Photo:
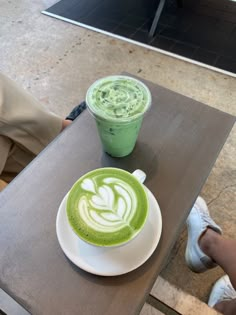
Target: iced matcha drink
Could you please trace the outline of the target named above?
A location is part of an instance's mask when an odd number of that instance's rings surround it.
[[[144,113],[148,110],[151,105],[151,94],[147,86],[138,80],[131,77],[119,75],[121,76],[110,76],[97,81],[88,89],[86,97],[86,102],[90,111],[95,118],[101,141],[105,152],[115,157],[122,157],[131,153],[134,148],[142,122]]]

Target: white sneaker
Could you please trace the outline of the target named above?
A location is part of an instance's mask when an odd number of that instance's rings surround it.
[[[213,287],[208,301],[208,305],[211,307],[215,306],[218,303],[222,301],[231,300],[236,298],[236,292],[232,285],[228,276],[226,275],[224,275],[224,276],[217,280]]]
[[[203,272],[208,269],[213,268],[217,266],[212,259],[208,256],[201,250],[198,242],[200,237],[205,230],[209,227],[219,234],[223,234],[221,228],[214,222],[210,216],[207,206],[204,200],[200,197],[198,197],[187,219],[186,224],[187,222],[188,236],[187,245],[185,253],[185,259],[187,264],[192,271],[197,272]]]

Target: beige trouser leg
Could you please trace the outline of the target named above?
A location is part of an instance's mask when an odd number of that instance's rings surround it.
[[[8,78],[0,73],[0,179],[6,182],[10,182],[38,153],[60,133],[62,126],[62,118],[59,117],[43,108],[34,98]]]

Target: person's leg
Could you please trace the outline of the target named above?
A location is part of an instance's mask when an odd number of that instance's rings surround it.
[[[202,272],[218,265],[228,274],[218,280],[214,286],[209,299],[208,304],[215,307],[219,311],[226,315],[236,314],[236,265],[236,240],[225,239],[221,234],[222,233],[221,229],[211,218],[205,201],[200,197],[198,197],[187,219],[188,235],[188,240],[185,255],[186,261],[191,270],[198,272]]]
[[[7,183],[3,178],[1,178],[2,173],[6,164],[9,154],[10,151],[12,146],[12,141],[9,139],[0,135],[0,192],[6,187]]]
[[[216,310],[225,315],[235,315],[236,313],[236,299],[231,299],[233,300],[222,301],[216,304],[214,307]]]
[[[208,301],[208,306],[213,307],[220,312],[226,315],[235,315],[236,313],[236,292],[234,288],[231,283],[228,275],[224,275],[224,276],[217,280],[213,287]]]
[[[208,228],[202,236],[199,241],[199,245],[203,252],[214,260],[225,272],[229,276],[225,276],[218,280],[213,288],[208,304],[212,304],[216,310],[226,315],[236,314],[236,291],[233,292],[231,285],[231,283],[235,291],[236,289],[236,240],[226,239],[212,230]],[[217,303],[217,297],[219,297],[220,302]],[[228,300],[223,301],[222,297]],[[219,296],[220,292],[223,296]],[[233,298],[232,301],[228,299]]]
[[[64,119],[48,111],[36,100],[29,94],[15,83],[4,75],[0,73],[0,136],[6,142],[11,141],[11,147],[4,151],[6,154],[0,156],[0,178],[7,182],[9,182],[43,149],[62,131],[76,119],[86,107],[85,101],[74,108],[70,114]],[[1,151],[4,149],[0,142]],[[7,160],[5,156],[7,154]]]
[[[199,241],[199,245],[203,252],[214,260],[225,272],[229,277],[232,284],[236,291],[236,240],[226,239],[208,227],[206,231],[202,236]]]
[[[64,127],[63,119],[46,110],[29,94],[6,76],[0,73],[0,122],[1,152],[4,148],[5,155],[1,153],[0,160],[0,179],[9,182],[51,141],[57,136]],[[6,143],[10,143],[10,147],[5,150]]]
[[[63,119],[56,115],[48,111],[35,99],[23,89],[14,82],[2,74],[0,72],[0,134],[9,138],[13,141],[19,144],[36,155],[50,142],[59,134],[63,127]]]
[[[199,245],[199,240],[204,233],[207,229],[209,227],[216,232],[219,236],[222,232],[221,228],[213,221],[209,214],[207,206],[204,200],[200,197],[198,197],[186,221],[188,230],[188,238],[187,245],[185,253],[185,257],[187,264],[192,271],[197,272],[203,272],[210,268],[216,267],[217,265],[212,258],[205,254],[201,249]]]
[[[7,185],[7,183],[0,179],[0,193]]]

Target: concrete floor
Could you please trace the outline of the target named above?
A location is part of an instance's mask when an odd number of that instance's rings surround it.
[[[43,15],[40,12],[56,2],[52,0],[23,0],[19,1],[9,0],[0,0],[0,19],[1,23],[0,34],[0,70],[18,82],[40,100],[42,104],[54,112],[64,117],[77,104],[84,98],[87,89],[92,82],[100,77],[125,71],[135,74],[182,94],[234,115],[236,115],[236,78],[219,73],[131,44],[66,23]],[[236,231],[236,128],[234,127],[201,193],[209,205],[210,211],[213,217],[222,227],[227,237],[235,237]],[[163,277],[187,292],[196,296],[205,301],[207,297],[212,283],[224,272],[218,268],[201,275],[195,274],[189,271],[184,262],[184,252],[186,241],[186,230],[184,230],[177,242],[168,265],[162,273]]]

